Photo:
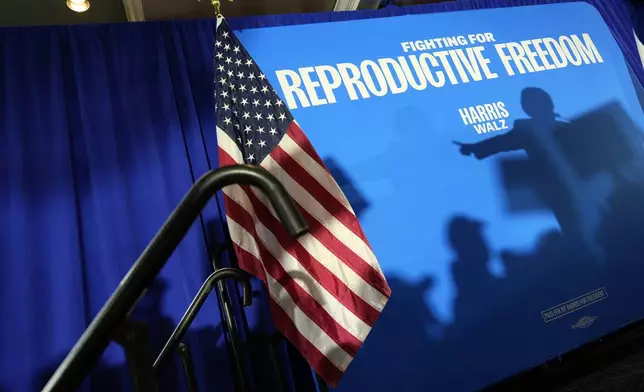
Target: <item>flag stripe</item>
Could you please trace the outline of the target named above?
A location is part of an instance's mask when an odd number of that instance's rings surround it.
[[[291,158],[297,161],[299,165],[306,168],[310,176],[323,187],[355,217],[355,214],[349,202],[336,182],[329,173],[325,165],[309,155],[309,153],[300,147],[290,135],[291,132],[287,132],[281,140],[280,145],[287,151],[296,151],[299,149],[300,151],[296,153],[291,153]]]
[[[297,123],[294,120],[289,128],[287,134],[292,140],[295,143],[310,157],[315,161],[321,166],[328,170],[322,160],[317,153],[310,142]]]
[[[346,367],[341,370],[330,360],[328,355],[323,353],[309,340],[303,335],[302,330],[294,323],[287,312],[271,297],[270,305],[273,318],[277,327],[284,335],[287,339],[293,343],[307,360],[316,373],[318,374],[333,387],[337,387],[339,381]]]
[[[337,366],[317,347],[300,332],[297,326],[272,295],[269,290],[271,311],[276,326],[285,336],[289,340],[298,348],[305,358],[307,358],[314,370],[333,387],[337,386],[338,381],[341,377],[346,365],[341,369]],[[258,258],[253,251],[247,249],[249,242],[247,239],[253,237],[233,220],[229,218],[228,221],[234,248],[239,258],[240,265],[248,265],[259,266],[261,272],[256,275],[266,283],[266,277]],[[342,355],[342,350],[333,349],[340,355],[340,359],[335,361],[339,363],[346,363],[350,362],[350,358]],[[285,304],[284,307],[290,309],[291,304]],[[237,244],[242,242],[242,246]]]
[[[232,241],[237,253],[239,265],[246,270],[250,272],[253,271],[254,276],[255,276],[264,282],[267,280],[265,271],[260,261],[260,253],[254,238],[243,228],[242,224],[238,223],[231,217],[228,214],[226,217]],[[229,201],[224,199],[226,206],[228,206]],[[243,249],[243,253],[239,252]]]
[[[283,312],[283,317],[276,319],[278,328],[292,326],[301,332],[297,342],[293,342],[301,350],[303,346],[308,346],[308,349],[317,352],[312,354],[318,356],[321,363],[327,361],[330,366],[331,365],[336,376],[342,374],[338,371],[344,371],[353,357],[336,345],[325,332],[320,330],[315,333],[306,333],[312,329],[307,329],[313,322],[307,317],[295,303],[286,290],[276,281],[264,272],[265,282],[268,288],[269,294],[272,300]],[[249,262],[262,266],[257,256],[237,244],[241,236],[249,236],[252,234],[247,232],[232,219],[231,220],[233,240],[242,259],[253,260]],[[326,361],[321,361],[323,357]]]
[[[329,335],[314,322],[297,306],[288,306],[294,303],[287,290],[277,290],[276,288],[280,284],[268,276],[267,285],[272,288],[269,291],[278,305],[287,313],[289,317],[303,335],[339,369],[344,371],[354,357],[347,353],[332,340]]]
[[[268,255],[263,258],[265,267],[269,273],[273,277],[284,286],[300,308],[336,341],[348,354],[355,355],[362,342],[370,330],[369,326],[357,318],[330,295],[312,278],[305,272],[297,271],[293,268],[287,270],[285,264],[289,262],[293,264],[294,259],[278,245],[277,241],[271,243],[266,228],[261,225],[256,225],[259,236],[265,245],[271,244],[273,248],[265,248],[264,244],[260,247],[266,249]],[[274,254],[282,252],[279,258]],[[267,256],[272,255],[272,259]]]
[[[350,250],[352,254],[356,255],[359,260],[367,264],[375,271],[377,276],[381,274],[379,266],[371,250],[362,238],[358,237],[339,221],[322,205],[283,169],[274,158],[270,155],[265,158],[261,165],[277,178],[284,186],[293,199],[299,204],[306,213],[320,223],[320,227],[324,227],[329,233],[342,247]],[[384,283],[384,278],[380,278]]]
[[[374,308],[367,303],[359,296],[350,290],[345,281],[333,274],[323,265],[318,260],[315,253],[309,253],[303,245],[301,240],[296,242],[291,238],[281,224],[267,208],[267,202],[264,196],[253,191],[250,196],[252,204],[257,215],[261,217],[261,220],[266,226],[275,236],[277,241],[281,244],[290,244],[290,248],[287,252],[293,257],[302,262],[298,262],[298,266],[304,270],[321,285],[330,294],[353,314],[361,319],[367,325],[361,326],[369,330],[379,315],[379,311]],[[365,339],[362,333],[358,332],[353,334],[361,340]],[[355,324],[360,324],[356,319]]]
[[[371,326],[378,316],[386,297],[383,296],[369,284],[363,280],[352,270],[348,268],[320,242],[313,236],[308,234],[289,244],[293,247],[293,255],[303,257],[306,262],[301,265],[306,269],[328,290],[345,305]],[[253,203],[256,209],[262,214],[263,220],[269,229],[276,233],[281,243],[287,243],[290,239],[289,235],[277,219],[265,196],[253,189],[254,197],[262,204],[257,205]]]
[[[343,224],[357,236],[362,239],[363,234],[361,229],[352,212],[345,208],[345,206],[339,201],[319,182],[311,175],[307,168],[302,167],[293,157],[304,153],[297,145],[291,146],[298,149],[291,149],[287,152],[281,148],[282,144],[281,142],[274,150],[271,155],[279,165],[295,179],[305,189],[314,197],[339,221]]]
[[[256,242],[265,271],[285,289],[304,313],[318,324],[345,351],[352,355],[356,353],[362,341],[349,332],[345,326],[346,325],[355,330],[355,320],[349,320],[355,317],[343,307],[327,303],[333,298],[329,295],[324,298],[323,294],[325,290],[305,272],[298,270],[295,277],[287,272],[295,269],[293,268],[287,270],[282,263],[286,263],[285,257],[288,253],[275,248],[281,248],[276,240],[272,239],[256,213],[252,214],[252,207],[243,207],[244,204],[248,205],[250,201],[242,201],[249,193],[247,187],[235,187],[236,192],[232,192],[231,188],[225,190],[227,211],[230,218],[236,222],[245,230],[260,240]],[[314,295],[321,297],[317,301]],[[370,329],[363,324],[363,328]],[[271,245],[272,249],[266,247]]]
[[[219,156],[220,166],[232,165],[239,164],[243,164],[244,162],[242,154],[228,134],[224,131],[221,128],[217,127],[217,135],[219,151],[220,152]],[[226,153],[225,155],[221,155],[222,149]]]

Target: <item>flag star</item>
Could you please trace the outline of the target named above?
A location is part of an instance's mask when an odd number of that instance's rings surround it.
[[[239,72],[237,75],[237,77],[241,79],[245,77],[243,72]]]
[[[235,116],[237,116],[238,112],[235,110],[232,111]]]
[[[219,94],[223,97],[228,97],[228,92],[225,90],[224,90]]]
[[[248,161],[254,161],[255,159],[254,154],[249,154],[249,156],[247,158]]]
[[[228,104],[224,104],[222,107],[224,111],[225,109],[225,111],[229,110],[229,106]]]
[[[254,73],[250,73],[248,77],[248,78],[252,80],[256,78],[255,77]]]
[[[265,108],[266,106],[267,108],[271,106],[271,104],[269,100],[266,100],[264,104]]]
[[[232,77],[234,74],[234,72],[230,70],[228,70],[227,73],[229,77]]]
[[[282,101],[278,99],[275,104],[279,107],[280,107],[284,104],[283,103]]]
[[[251,132],[251,128],[250,126],[246,126],[244,130],[244,132],[249,133]]]
[[[268,132],[272,135],[278,134],[277,133],[276,128],[272,128],[271,126],[271,130]]]
[[[220,64],[217,69],[221,72],[223,72],[225,68],[224,67],[224,66]]]
[[[230,124],[231,123],[231,119],[227,117],[224,119],[224,123],[226,124]]]
[[[264,128],[262,127],[258,127],[257,132],[261,134],[265,132]]]
[[[235,52],[233,53],[238,53],[240,50],[239,46],[235,46],[233,50]]]
[[[231,98],[234,103],[237,103],[238,98],[235,96],[234,96]]]
[[[242,63],[240,59],[238,59],[235,61],[235,65],[239,66]]]
[[[229,33],[226,31],[225,30],[222,34],[224,38],[228,38]]]
[[[216,41],[215,44],[216,47],[221,47],[221,45],[222,45],[220,41]]]
[[[253,93],[257,93],[258,89],[254,86],[253,86],[250,91]]]
[[[280,115],[278,117],[279,120],[285,120],[286,118],[285,114],[284,113],[280,113]]]
[[[268,114],[266,119],[270,121],[274,120],[274,116],[271,112],[270,114]],[[266,102],[269,103],[269,101]]]
[[[262,118],[262,114],[260,113],[255,113],[257,114],[253,117],[257,120],[261,120]]]
[[[232,62],[231,58],[229,57],[228,56],[225,60],[226,63],[229,64]]]
[[[254,107],[255,106],[259,106],[260,105],[260,101],[257,99],[256,98],[253,102]]]
[[[260,147],[264,147],[266,146],[266,142],[264,140],[260,140],[259,145]]]
[[[249,112],[244,112],[243,116],[241,116],[245,119],[246,119],[250,118],[250,116]]]
[[[244,92],[245,92],[247,88],[246,89],[246,85],[242,84],[240,87],[240,90]]]
[[[222,77],[222,78],[218,81],[222,84],[226,83],[226,79]]]
[[[223,54],[219,52],[214,56],[218,59],[219,59],[223,58]]]
[[[242,141],[241,137],[238,137],[236,138],[239,143],[243,142]]]
[[[240,127],[240,125],[236,123],[235,122],[234,127],[237,129],[241,128]]]
[[[237,89],[237,87],[233,84],[231,83],[229,86],[230,89],[233,90]]]
[[[248,104],[248,100],[246,98],[242,98],[242,101],[241,99],[240,104],[244,106],[244,105]],[[242,91],[244,90],[240,88]],[[243,85],[242,86],[243,88]]]
[[[263,93],[269,92],[267,91],[269,90],[268,87],[265,85],[264,85],[261,90]]]
[[[248,139],[246,143],[245,142],[246,146],[250,146],[249,147],[253,145],[253,143],[252,139]]]
[[[228,51],[229,49],[230,51],[230,46],[231,45],[227,44],[224,46],[224,50]]]
[[[248,59],[245,64],[247,66],[248,66],[252,65],[253,61],[250,59]]]
[[[260,79],[262,80],[266,79],[266,77],[262,72],[259,76]]]

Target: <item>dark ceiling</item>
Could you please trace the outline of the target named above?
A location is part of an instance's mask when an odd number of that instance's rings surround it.
[[[122,0],[95,0],[91,1],[91,8],[87,12],[81,13],[77,13],[70,10],[66,7],[65,0],[0,0],[0,26],[50,25],[55,24],[76,24],[87,23],[120,22],[127,20]]]
[[[123,1],[141,1],[146,20],[157,20],[199,18],[212,18],[214,15],[210,0],[90,0],[91,8],[85,13],[76,13],[68,9],[65,4],[65,0],[0,0],[0,26],[17,26],[123,22],[127,20]],[[337,0],[235,0],[231,3],[227,0],[221,0],[222,12],[229,17],[256,15],[318,12],[332,11]],[[442,0],[396,0],[390,2],[399,5],[406,5],[438,2]],[[360,8],[375,8],[382,0],[362,0]]]
[[[231,3],[227,0],[221,0],[221,9],[223,14],[229,17],[276,14],[317,12],[332,11],[336,0],[235,0]],[[189,18],[214,18],[214,12],[209,0],[142,0],[147,21],[148,20],[182,19]]]
[[[0,26],[24,26],[120,22],[127,21],[123,0],[90,0],[91,7],[87,12],[77,13],[68,9],[65,4],[65,0],[0,0]],[[236,0],[232,2],[222,0],[222,12],[229,17],[252,15],[315,12],[332,11],[336,0]],[[199,18],[211,18],[215,15],[209,0],[141,0],[146,20],[157,20]]]

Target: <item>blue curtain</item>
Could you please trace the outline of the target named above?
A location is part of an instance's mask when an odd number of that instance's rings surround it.
[[[212,105],[212,20],[61,27],[0,29],[0,187],[0,366],[0,391],[37,391],[118,284],[131,265],[196,178],[217,165],[217,153]],[[158,350],[209,272],[208,249],[225,238],[219,201],[214,199],[170,260],[161,277],[138,306],[134,317],[151,323],[153,346]],[[187,340],[192,349],[201,386],[228,392],[233,387],[225,341],[220,326],[220,310],[214,297],[199,315]],[[391,6],[378,11],[269,16],[229,20],[236,29],[518,5],[544,3],[549,1],[478,0],[405,7]],[[631,8],[627,0],[591,0],[608,23],[640,82],[644,77],[632,36]],[[84,388],[93,391],[124,391],[129,381],[121,350],[112,346]],[[252,330],[272,331],[266,308],[260,302],[246,311]],[[183,380],[176,361],[170,361],[161,373],[163,390],[180,390]],[[254,362],[248,371],[259,374],[269,366]],[[291,388],[299,381],[286,379]]]
[[[203,131],[215,129],[211,100],[211,23],[207,22],[132,24],[0,30],[0,86],[0,166],[2,170],[0,185],[0,319],[0,391],[35,391],[75,342],[197,176],[207,171],[216,155],[207,156]],[[152,340],[157,350],[174,326],[207,275],[209,265],[205,243],[207,236],[222,236],[217,202],[213,202],[185,239],[140,305],[134,317],[152,323]],[[197,364],[202,383],[217,384],[221,390],[231,390],[227,354],[222,340],[217,303],[209,300],[188,339]],[[102,391],[125,390],[128,381],[120,348],[111,347],[87,388]],[[175,363],[169,362],[162,373],[163,390],[178,390],[173,383],[183,382]]]

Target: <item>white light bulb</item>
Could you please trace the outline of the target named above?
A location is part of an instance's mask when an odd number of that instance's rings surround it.
[[[76,12],[81,13],[86,11],[90,8],[90,4],[89,1],[85,0],[66,0],[66,4],[69,9]]]

